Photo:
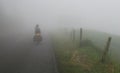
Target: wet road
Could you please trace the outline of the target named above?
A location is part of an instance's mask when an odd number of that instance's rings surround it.
[[[52,46],[49,37],[48,39],[48,35],[44,35],[43,37],[44,37],[42,42],[38,45],[35,44],[31,39],[31,38],[24,37],[21,41],[21,39],[19,36],[18,38],[20,38],[20,40],[16,40],[17,38],[9,37],[7,40],[7,37],[5,41],[3,38],[0,43],[1,43],[0,48],[1,46],[0,53],[0,73],[57,73],[57,70],[56,65],[55,58]]]

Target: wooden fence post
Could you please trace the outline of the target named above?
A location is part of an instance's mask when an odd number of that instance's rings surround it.
[[[80,42],[82,41],[82,37],[83,31],[82,33],[82,28],[80,28]]]
[[[109,49],[112,37],[109,37],[105,47],[105,49],[103,53],[101,62],[103,62],[101,63],[105,62],[107,54],[108,54]]]
[[[75,29],[73,29],[73,43],[75,40]]]
[[[83,32],[82,28],[80,28],[80,45],[81,47],[82,38]]]

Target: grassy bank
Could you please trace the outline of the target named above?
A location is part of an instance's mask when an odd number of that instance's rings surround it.
[[[75,41],[71,40],[71,35],[66,33],[58,33],[60,34],[55,34],[53,39],[54,43],[55,52],[58,65],[58,69],[60,73],[120,73],[119,68],[120,68],[118,63],[113,62],[109,56],[109,55],[107,56],[106,61],[105,63],[101,63],[100,61],[102,56],[103,51],[98,48],[94,43],[94,42],[90,41],[92,40],[87,38],[86,39],[84,38],[83,42],[84,42],[82,47],[79,46],[79,39],[78,37]]]

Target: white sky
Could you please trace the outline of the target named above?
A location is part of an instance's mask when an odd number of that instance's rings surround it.
[[[16,30],[17,27],[20,31],[20,28],[30,29],[33,28],[34,25],[38,23],[39,24],[42,26],[46,25],[46,28],[49,28],[54,26],[58,26],[63,24],[67,24],[74,25],[74,27],[82,27],[91,29],[95,29],[97,30],[120,35],[120,0],[0,0],[0,13],[1,17],[0,18],[0,22],[1,28],[4,27],[9,27],[10,31],[12,29]]]

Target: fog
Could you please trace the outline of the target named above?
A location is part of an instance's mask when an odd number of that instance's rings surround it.
[[[45,30],[45,28],[52,28],[58,26],[56,27],[66,24],[70,24],[67,26],[81,27],[98,30],[106,32],[120,35],[120,33],[117,31],[120,31],[119,27],[120,21],[119,22],[120,14],[120,1],[118,0],[98,0],[100,1],[92,0],[58,0],[60,1],[52,0],[13,0],[0,0],[0,29],[2,34],[4,32],[9,33],[11,30],[11,33],[16,32],[23,32],[27,31],[29,32],[33,31],[33,26],[34,28],[35,24],[40,24],[42,28],[43,25]]]
[[[55,29],[62,27],[74,28],[78,28],[82,27],[86,29],[90,29],[100,31],[109,33],[117,35],[120,35],[119,30],[120,32],[120,1],[118,0],[72,0],[0,0],[0,46],[1,58],[3,59],[0,63],[4,65],[6,63],[10,65],[7,68],[11,67],[11,62],[13,63],[12,59],[8,62],[9,59],[12,58],[15,59],[15,66],[19,59],[20,60],[22,61],[18,64],[23,64],[23,62],[25,62],[20,59],[25,59],[24,55],[25,56],[29,49],[27,48],[31,48],[35,47],[32,42],[32,40],[34,32],[35,25],[38,24],[40,25],[40,28],[42,32],[43,36],[47,36],[43,39],[45,39],[45,43],[48,42],[48,36],[46,33]],[[35,56],[42,55],[43,57],[46,56],[45,53],[46,52],[48,56],[47,56],[48,58],[51,53],[46,50],[48,50],[48,46],[47,49],[44,44],[42,48],[46,48],[45,50],[41,50],[37,49],[36,51],[34,50],[31,55],[36,53],[37,52]],[[43,53],[38,54],[38,51],[43,51]],[[30,59],[28,59],[24,61],[28,61]],[[11,71],[11,73],[16,73],[12,71]],[[20,54],[23,53],[23,55]],[[17,69],[19,69],[18,66]],[[23,71],[25,70],[23,69],[22,69]],[[2,71],[5,72],[5,71],[6,70]],[[51,73],[53,73],[52,70]]]

